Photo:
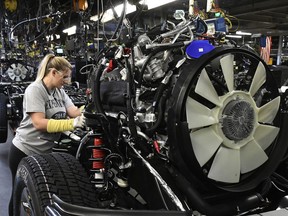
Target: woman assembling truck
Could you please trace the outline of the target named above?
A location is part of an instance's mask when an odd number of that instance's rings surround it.
[[[9,156],[9,164],[12,176],[12,181],[14,182],[18,165],[23,157],[35,154],[51,153],[54,146],[54,141],[58,141],[62,132],[72,130],[77,127],[83,127],[85,123],[85,119],[79,108],[75,106],[62,87],[66,84],[69,84],[71,80],[71,75],[72,65],[63,57],[56,56],[52,54],[49,54],[44,57],[39,66],[36,80],[27,87],[23,99],[23,118],[16,132],[14,139],[13,138]],[[13,216],[13,188],[9,208],[9,215]]]

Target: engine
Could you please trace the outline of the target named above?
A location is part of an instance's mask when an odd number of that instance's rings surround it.
[[[92,129],[83,140],[77,156],[90,174],[91,182],[95,184],[102,207],[106,208],[161,209],[183,211],[194,211],[207,215],[233,215],[259,212],[271,205],[269,198],[274,197],[272,180],[268,176],[273,176],[287,148],[282,130],[286,116],[279,112],[280,102],[279,93],[266,65],[255,53],[219,43],[216,38],[203,40],[195,37],[200,20],[194,19],[185,19],[172,29],[167,28],[155,37],[149,36],[149,32],[137,36],[129,46],[121,45],[109,47],[100,54],[95,69],[91,75],[92,101],[86,108],[87,125]],[[157,195],[150,192],[157,191]]]

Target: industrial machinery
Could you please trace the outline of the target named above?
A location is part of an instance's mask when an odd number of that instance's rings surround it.
[[[128,31],[129,38],[120,45],[112,43],[99,53],[89,75],[89,84],[92,93],[84,113],[87,119],[87,128],[66,133],[56,146],[54,153],[43,155],[35,155],[24,158],[19,165],[14,187],[14,207],[16,215],[181,215],[248,215],[266,212],[287,207],[286,197],[288,188],[287,171],[287,114],[281,110],[281,95],[267,65],[255,53],[221,42],[223,37],[205,37],[205,22],[198,17],[191,16],[187,17],[182,11],[177,11],[174,16],[176,20],[167,22],[157,28],[144,32],[132,33],[133,29],[124,15],[119,18]]]
[[[8,128],[10,125],[13,130],[17,128],[23,116],[22,111],[22,99],[24,92],[26,88],[35,78],[36,73],[35,71],[35,67],[28,65],[21,60],[13,60],[1,60],[0,95],[0,105],[1,109],[0,118],[0,143],[6,142],[8,133]]]

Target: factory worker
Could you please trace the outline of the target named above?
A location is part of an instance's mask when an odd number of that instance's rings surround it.
[[[23,157],[35,154],[51,153],[55,143],[54,141],[58,141],[62,132],[73,130],[78,127],[83,127],[85,123],[85,118],[78,107],[75,106],[62,87],[66,84],[69,84],[71,80],[71,75],[72,65],[63,57],[56,56],[52,54],[49,54],[44,57],[39,66],[36,80],[27,87],[23,99],[23,118],[16,132],[14,139],[13,138],[9,156],[9,164],[13,181],[16,175],[17,167]],[[12,196],[9,207],[9,215],[12,216]]]

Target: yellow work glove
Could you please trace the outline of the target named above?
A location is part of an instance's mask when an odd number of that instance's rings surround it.
[[[83,105],[79,107],[79,110],[82,112],[84,112],[85,106],[86,105]]]
[[[69,119],[58,119],[60,120],[53,119],[49,119],[47,126],[47,132],[51,133],[58,132],[70,131],[75,129],[76,128],[81,128],[85,126],[85,118],[83,114],[82,115],[75,118]]]

